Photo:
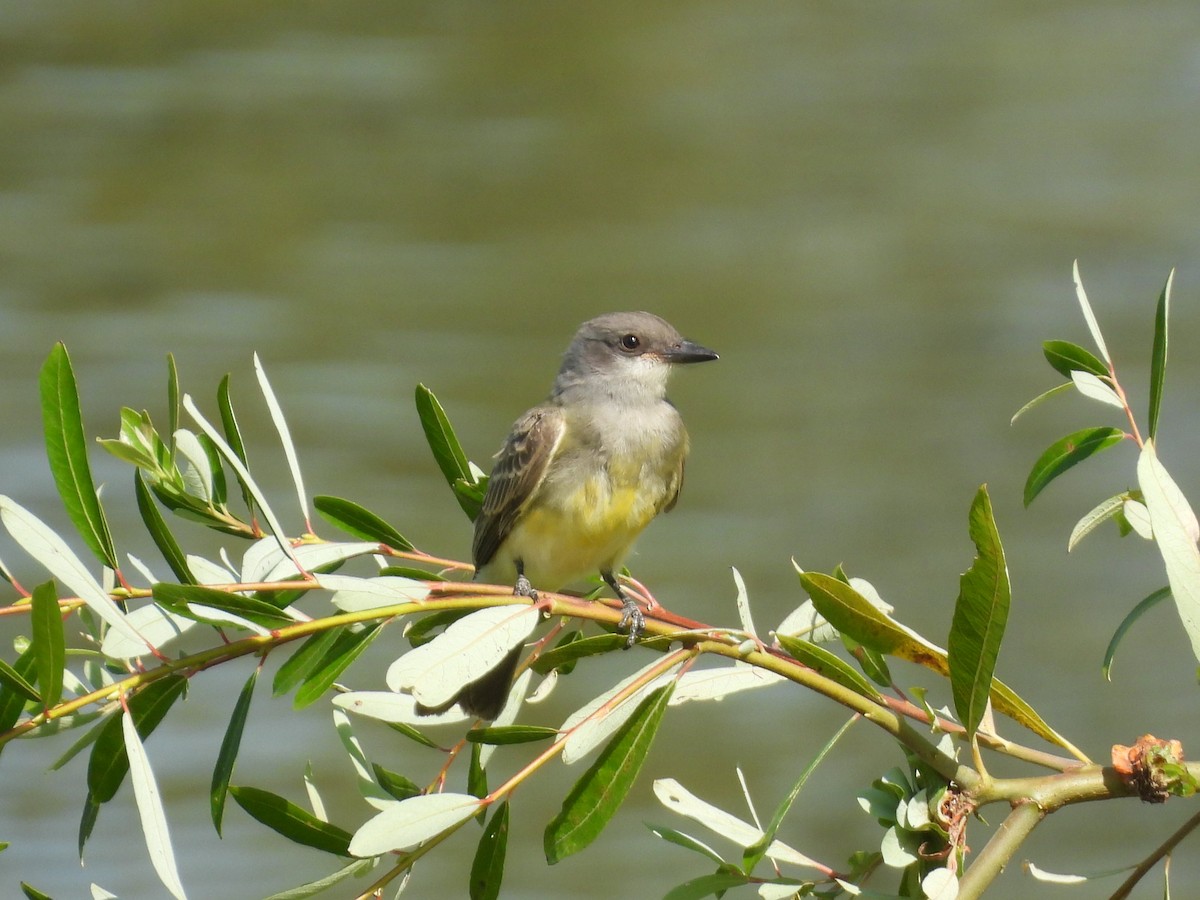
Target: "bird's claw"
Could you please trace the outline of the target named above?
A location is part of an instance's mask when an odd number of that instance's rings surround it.
[[[623,599],[622,616],[618,624],[618,628],[628,630],[628,635],[625,645],[625,650],[632,647],[645,630],[645,618],[643,612],[634,600],[627,597]]]
[[[514,596],[520,596],[527,597],[535,601],[538,599],[538,594],[533,588],[528,578],[523,573],[518,575],[516,583],[514,587]]]

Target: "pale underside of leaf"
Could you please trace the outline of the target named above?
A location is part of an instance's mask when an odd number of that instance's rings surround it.
[[[695,821],[744,848],[752,846],[765,836],[762,830],[729,813],[702,800],[686,790],[676,779],[657,779],[652,787],[656,796],[669,810]],[[776,839],[767,849],[766,856],[781,862],[822,869],[822,865]]]
[[[1124,404],[1111,385],[1092,373],[1075,370],[1071,372],[1071,377],[1074,384],[1079,393],[1088,398],[1120,409],[1124,409]]]
[[[386,680],[389,688],[395,691],[410,691],[417,700],[426,706],[437,707],[448,701],[465,685],[481,677],[503,660],[510,650],[524,642],[541,619],[541,611],[531,606],[501,606],[484,609],[457,620],[435,639],[404,654],[389,667]]]
[[[385,691],[354,691],[333,696],[332,702],[335,706],[353,713],[387,722],[414,725],[427,725],[454,724],[466,721],[471,718],[456,705],[443,713],[423,716],[416,711],[416,700],[412,695]]]
[[[390,851],[411,848],[476,815],[482,805],[480,799],[470,795],[453,793],[416,796],[402,801],[394,801],[384,810],[364,824],[355,834],[349,846],[350,854],[361,857],[376,856]]]
[[[1111,367],[1112,362],[1098,324],[1087,297],[1079,272],[1078,259],[1073,263],[1073,280],[1075,285],[1077,298],[1079,303],[1086,323],[1091,335],[1105,362]]]
[[[355,612],[407,603],[422,602],[428,597],[429,588],[426,583],[413,579],[397,576],[383,576],[374,578],[334,575],[319,575],[318,579],[322,587],[333,592],[331,601],[334,606],[346,612]]]
[[[176,900],[185,900],[185,893],[178,873],[168,827],[154,775],[130,715],[122,714],[122,724],[125,747],[129,762],[129,770],[137,808],[153,866],[162,883]]]

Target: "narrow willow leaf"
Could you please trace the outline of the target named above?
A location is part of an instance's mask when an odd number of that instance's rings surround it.
[[[145,525],[155,545],[163,556],[175,577],[184,584],[195,584],[196,580],[189,569],[185,555],[167,525],[156,505],[153,497],[145,484],[140,470],[136,470],[134,476],[137,505]]]
[[[1172,269],[1160,295],[1156,310],[1151,366],[1151,376],[1148,421],[1148,435],[1153,440],[1156,435],[1165,380],[1165,370],[1168,353],[1168,324],[1170,296],[1175,270]]]
[[[1075,432],[1051,444],[1033,466],[1024,489],[1024,503],[1026,507],[1053,479],[1085,459],[1120,442],[1124,435],[1119,429],[1108,427],[1094,427]]]
[[[1121,641],[1132,626],[1144,614],[1170,596],[1170,587],[1164,587],[1155,591],[1142,600],[1127,614],[1118,627],[1107,647],[1102,664],[1102,673],[1105,679],[1111,682],[1111,670],[1115,660],[1115,655]]]
[[[454,489],[457,481],[474,482],[468,460],[440,403],[431,391],[419,383],[415,392],[415,401],[420,422],[433,455],[448,484]],[[472,510],[472,503],[456,491],[455,494],[464,510],[470,514]]]
[[[232,404],[230,392],[230,377],[227,373],[219,384],[217,400],[223,429],[229,446],[244,466],[249,467],[248,458],[236,416]],[[239,483],[241,487],[243,499],[249,511],[253,514],[254,506],[254,497],[245,482],[241,481],[239,476]]]
[[[421,787],[409,779],[397,773],[391,771],[376,763],[372,763],[371,767],[377,783],[390,795],[397,800],[404,800],[422,793]]]
[[[276,697],[286,693],[306,678],[334,644],[340,634],[349,626],[338,626],[312,634],[300,646],[277,671],[272,682],[272,696]]]
[[[554,648],[538,657],[531,666],[532,670],[539,674],[546,674],[556,670],[565,674],[570,672],[578,660],[591,656],[609,652],[625,647],[626,636],[613,633],[581,638],[577,632],[573,640],[561,641]]]
[[[19,883],[23,894],[29,900],[53,900],[52,896],[43,892],[23,881]]]
[[[743,631],[748,635],[757,636],[751,614],[748,595],[744,581],[740,573],[736,568],[731,568],[737,592],[735,599],[735,603]]]
[[[54,347],[42,368],[39,381],[47,455],[57,488],[72,521],[88,546],[104,565],[115,570],[119,568],[117,556],[110,531],[97,495],[87,456],[87,441],[82,420],[76,383],[65,345],[59,341]]]
[[[187,464],[183,472],[184,484],[188,494],[200,499],[209,510],[215,506],[214,483],[208,454],[199,437],[193,432],[186,429],[179,429],[173,436],[176,446],[176,458],[182,458]]]
[[[677,679],[676,688],[671,699],[672,706],[695,701],[720,701],[728,696],[748,690],[771,686],[786,680],[782,675],[738,662],[733,665],[701,669],[694,668],[684,673]]]
[[[326,520],[350,534],[365,540],[376,541],[394,549],[405,551],[413,550],[413,546],[410,542],[383,519],[365,508],[349,500],[327,495],[318,495],[313,498],[314,507]]]
[[[1123,410],[1125,405],[1109,382],[1089,372],[1077,372],[1071,372],[1072,382],[1076,389],[1084,396],[1110,406]]]
[[[180,400],[179,378],[174,355],[168,352],[167,356],[168,378],[167,394],[168,412],[168,425],[167,434],[173,436],[179,426]],[[170,449],[173,454],[174,448],[173,442]]]
[[[781,634],[777,634],[776,638],[782,648],[793,658],[822,675],[870,699],[879,700],[882,696],[865,678],[840,658],[811,642]]]
[[[509,804],[506,799],[498,805],[482,835],[477,846],[470,873],[469,896],[472,900],[496,900],[499,896],[503,875],[509,828]]]
[[[1050,365],[1058,372],[1069,379],[1075,371],[1086,372],[1099,377],[1109,376],[1108,367],[1089,351],[1075,343],[1059,340],[1050,340],[1043,343],[1043,352]]]
[[[333,592],[331,603],[336,607],[346,612],[353,612],[411,603],[421,603],[429,596],[429,584],[404,577],[387,575],[371,578],[322,574],[317,577],[322,587]]]
[[[721,897],[730,889],[750,884],[749,876],[736,872],[723,871],[692,879],[673,888],[664,895],[663,900],[702,900],[707,897]]]
[[[229,792],[241,808],[256,820],[295,843],[340,856],[349,856],[350,833],[343,829],[321,820],[297,805],[280,796],[265,790],[246,786],[229,785]]]
[[[1073,263],[1073,278],[1076,289],[1077,298],[1090,333],[1105,362],[1111,367],[1111,360],[1101,332],[1083,287],[1078,265],[1078,259]]]
[[[390,691],[353,691],[336,695],[332,700],[334,705],[349,712],[386,722],[401,731],[407,736],[429,747],[440,746],[411,727],[416,724],[427,726],[461,723],[471,718],[456,704],[443,713],[426,715],[416,712],[417,700],[410,694],[403,694]]]
[[[990,694],[996,664],[1008,617],[1011,591],[1005,556],[993,515],[990,499],[985,485],[979,488],[969,513],[969,533],[977,554],[970,568],[962,575],[948,642],[948,657],[955,710],[969,737],[973,737],[984,715]]]
[[[63,585],[86,603],[89,609],[115,629],[120,631],[131,641],[144,640],[128,622],[121,610],[62,539],[37,517],[8,497],[0,495],[0,520],[18,543]]]
[[[263,395],[280,438],[297,493],[298,501],[305,522],[310,526],[310,515],[307,496],[294,444],[284,414],[256,351],[253,356],[255,372]]]
[[[465,736],[467,741],[480,744],[499,745],[521,744],[546,740],[557,737],[558,730],[551,727],[523,725],[514,725],[503,727],[487,727],[471,729]]]
[[[487,749],[481,744],[472,744],[471,748],[467,779],[467,792],[481,799],[487,797],[489,791],[486,772],[481,759],[481,751]],[[481,823],[485,811],[481,809],[479,814]]]
[[[430,707],[437,707],[446,703],[465,685],[483,676],[508,656],[509,652],[522,644],[540,621],[541,612],[534,606],[501,606],[479,610],[453,623],[444,633],[433,640],[404,654],[389,667],[386,678],[388,687],[396,691],[410,691],[419,702]]]
[[[200,412],[190,396],[185,394],[182,401],[185,409],[214,443],[227,463],[233,468],[244,488],[254,500],[266,521],[271,532],[276,538],[285,554],[293,556],[290,540],[267,502],[263,493],[253,479],[238,453],[233,450]],[[297,562],[297,570],[302,569]]]
[[[93,830],[99,814],[100,804],[89,792],[86,797],[78,831],[77,850],[81,865],[84,860],[84,847]]]
[[[367,876],[377,864],[377,860],[371,859],[360,860],[356,859],[326,876],[268,896],[263,900],[304,900],[322,895],[332,887],[348,879]],[[402,891],[407,881],[408,872],[398,884],[398,891]]]
[[[356,632],[348,629],[342,632],[306,677],[296,693],[293,703],[294,708],[299,709],[304,708],[323,696],[342,672],[354,662],[380,633],[380,626],[377,622]]]
[[[350,762],[355,771],[359,793],[368,804],[380,810],[389,808],[394,802],[390,796],[376,781],[373,769],[368,760],[354,729],[351,719],[343,710],[335,708],[332,716],[336,732]],[[314,812],[324,820],[323,805],[318,799],[314,801]],[[310,798],[315,794],[315,786],[309,788]]]
[[[291,552],[280,559],[258,578],[249,578],[244,566],[243,579],[247,581],[262,581],[273,582],[297,578],[296,565],[300,565],[308,571],[314,572],[337,563],[378,552],[378,544],[363,542],[334,543],[329,542],[305,543],[289,548]]]
[[[654,794],[669,810],[698,822],[723,837],[744,848],[751,847],[763,838],[764,832],[759,828],[695,796],[673,778],[657,779],[653,786]],[[769,843],[765,856],[780,862],[817,868],[823,868],[818,863],[778,840]]]
[[[790,791],[777,806],[770,822],[762,837],[745,849],[743,857],[743,871],[751,873],[765,855],[787,814],[807,781],[841,738],[860,717],[853,716],[831,737],[804,769]]]
[[[186,895],[181,883],[166,819],[155,777],[134,723],[129,715],[122,715],[120,719],[136,804],[153,867],[170,894],[178,900],[185,900]]]
[[[944,676],[949,676],[949,666],[945,651],[889,617],[851,587],[831,576],[813,572],[800,574],[801,581],[822,616],[841,632],[868,647],[915,663]],[[1049,726],[1032,708],[1009,687],[998,679],[993,681],[991,699],[995,710],[1049,741],[1062,747],[1082,759],[1087,757]]]
[[[646,824],[651,833],[663,840],[707,857],[719,866],[725,865],[725,860],[712,848],[688,834],[663,826]]]
[[[112,799],[128,771],[129,763],[124,744],[122,715],[114,715],[100,727],[90,755],[87,776],[89,794],[96,803],[105,803]],[[187,679],[178,675],[172,675],[150,683],[128,699],[127,704],[134,725],[143,740],[155,729],[187,686]]]
[[[1164,562],[1172,595],[1195,656],[1200,660],[1200,550],[1197,546],[1200,529],[1195,515],[1182,492],[1157,458],[1154,442],[1147,439],[1137,465],[1138,481],[1149,512],[1156,544]]]
[[[684,661],[680,655],[674,666],[660,672],[661,660],[655,660],[619,682],[570,714],[560,728],[564,747],[561,758],[569,766],[581,760],[619,731],[640,709],[644,699],[669,684],[673,684],[676,670]],[[619,703],[614,703],[614,699],[620,694],[627,694]]]
[[[41,696],[33,685],[14,668],[4,661],[0,659],[0,686],[4,688],[4,693],[0,695],[0,708],[8,700],[10,692],[23,696],[28,700],[41,703]],[[7,730],[8,726],[0,726],[0,731]],[[34,667],[35,673],[37,668],[35,662]]]
[[[415,846],[474,817],[484,805],[479,799],[471,795],[448,792],[414,797],[394,804],[365,823],[354,835],[349,845],[350,855],[368,857]]]
[[[1054,396],[1071,390],[1074,386],[1070,381],[1056,386],[1035,397],[1022,406],[1010,419],[1010,425],[1015,424],[1018,419],[1027,412]]]
[[[1084,537],[1088,535],[1104,522],[1117,516],[1122,510],[1124,504],[1128,497],[1128,493],[1124,492],[1103,501],[1082,517],[1075,525],[1068,540],[1068,552],[1072,551]]]
[[[1126,499],[1121,508],[1121,517],[1118,517],[1118,527],[1123,524],[1129,527],[1120,529],[1123,537],[1130,529],[1145,540],[1153,540],[1153,530],[1148,510],[1142,501],[1131,499]],[[1123,516],[1124,523],[1120,522]]]
[[[667,708],[674,685],[669,684],[644,699],[635,712],[605,747],[592,765],[579,779],[565,798],[561,809],[544,831],[544,848],[548,863],[553,864],[583,849],[597,837],[625,799],[644,763]]]
[[[0,692],[0,732],[8,731],[18,720],[28,699],[40,701],[40,696],[34,690],[30,680],[36,677],[37,663],[35,650],[31,645],[14,661],[4,687]]]
[[[50,581],[34,588],[31,598],[31,615],[32,645],[37,657],[38,682],[41,688],[42,702],[47,709],[57,705],[62,695],[65,660],[65,639],[62,617],[54,582]]]
[[[268,629],[275,629],[296,623],[294,619],[271,604],[255,598],[198,585],[183,585],[164,582],[153,585],[152,590],[155,601],[171,611],[187,616],[208,620],[209,616],[193,609],[193,605],[228,613]]]
[[[168,612],[154,603],[129,612],[127,618],[129,623],[137,632],[140,637],[130,641],[123,633],[111,628],[105,635],[100,648],[105,656],[114,659],[132,659],[146,655],[148,643],[157,648],[162,648],[198,624],[196,619]]]
[[[218,836],[222,836],[222,821],[230,782],[236,761],[254,689],[260,669],[256,666],[240,692],[224,736],[213,772],[210,788],[210,808],[212,820]]]

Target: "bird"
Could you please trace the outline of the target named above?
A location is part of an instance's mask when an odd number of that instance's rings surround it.
[[[615,312],[584,321],[568,347],[548,399],[519,416],[498,453],[474,527],[472,550],[476,582],[514,585],[514,594],[536,598],[536,589],[555,591],[597,572],[624,604],[619,627],[627,630],[627,649],[644,630],[644,614],[615,577],[637,537],[657,515],[675,507],[683,481],[690,440],[680,415],[665,393],[672,366],[716,360],[719,354],[685,338],[667,321],[649,312]],[[491,721],[504,706],[521,652],[518,645],[499,665],[459,690],[446,704],[418,709],[425,715],[444,711],[457,702],[468,714]]]

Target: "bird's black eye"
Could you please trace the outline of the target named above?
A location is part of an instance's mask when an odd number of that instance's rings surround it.
[[[641,340],[637,335],[630,333],[620,337],[619,342],[621,349],[627,352],[633,352],[639,349],[641,345]]]

